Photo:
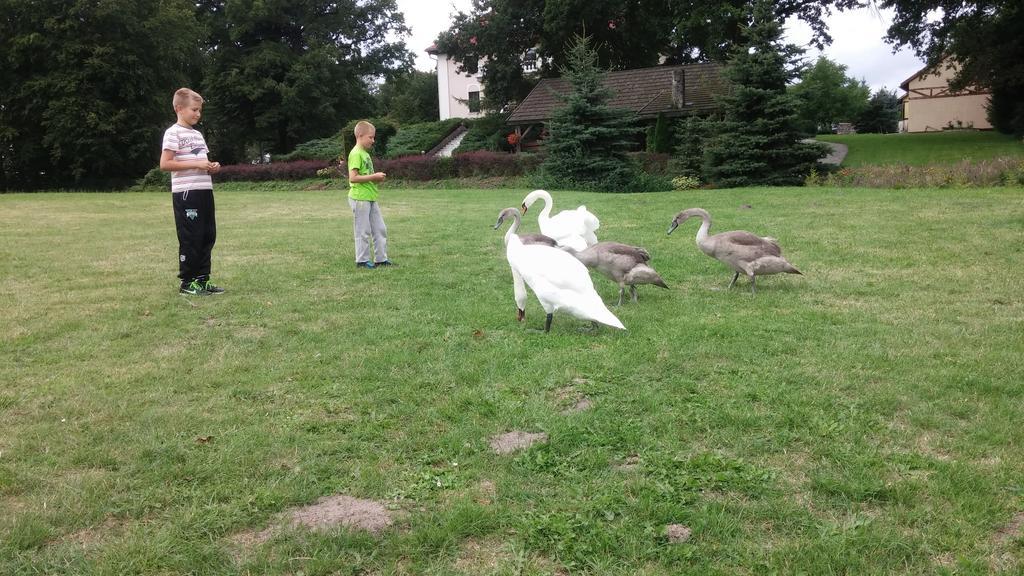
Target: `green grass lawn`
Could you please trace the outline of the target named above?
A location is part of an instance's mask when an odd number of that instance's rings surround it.
[[[993,131],[944,131],[928,133],[828,135],[818,135],[817,140],[847,144],[849,151],[843,162],[843,166],[851,167],[880,164],[907,164],[914,165],[955,163],[964,160],[984,160],[1002,156],[1007,156],[1024,158],[1024,143],[1019,139]]]
[[[500,232],[491,229],[499,209],[519,204],[527,190],[385,190],[382,203],[397,268],[368,271],[353,267],[350,214],[339,191],[220,192],[213,279],[229,291],[220,297],[179,297],[169,194],[0,194],[0,574],[360,574],[1020,574],[1024,567],[1024,297],[1024,202],[1020,188],[956,190],[741,189],[630,195],[555,193],[556,211],[584,204],[602,219],[598,237],[646,246],[671,290],[642,286],[639,302],[615,310],[629,331],[602,330],[557,314],[550,334],[542,334],[543,311],[531,297],[525,324],[517,324]],[[725,292],[731,273],[696,249],[692,221],[664,235],[675,212],[701,205],[717,219],[712,232],[741,228],[778,238],[787,256],[806,275],[763,277],[753,297],[745,281]],[[282,529],[260,545],[245,538],[279,522],[281,513],[337,493],[383,502],[395,515],[395,525],[376,536],[359,531]],[[513,430],[548,433],[549,442],[509,455],[492,453],[487,438]],[[664,535],[669,523],[692,529],[690,540],[671,544]],[[594,284],[608,302],[618,290],[601,276]],[[565,410],[584,397],[593,405],[586,411]]]

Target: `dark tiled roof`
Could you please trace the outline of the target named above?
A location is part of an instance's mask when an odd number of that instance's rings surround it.
[[[634,111],[642,118],[656,117],[660,113],[671,115],[681,115],[715,109],[714,96],[722,92],[726,82],[721,75],[721,68],[718,64],[707,63],[686,65],[666,66],[607,72],[603,83],[613,91],[610,106]],[[568,82],[560,78],[548,78],[541,81],[516,108],[506,122],[511,125],[547,121],[555,109],[563,105],[563,101],[558,95],[567,93],[569,89]],[[672,102],[673,74],[677,70],[682,70],[684,79],[684,106],[678,109]]]

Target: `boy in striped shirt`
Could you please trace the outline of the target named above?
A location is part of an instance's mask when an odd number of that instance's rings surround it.
[[[178,121],[164,132],[160,169],[171,173],[172,202],[179,246],[180,294],[201,295],[224,293],[224,289],[214,285],[210,280],[211,252],[216,240],[216,226],[211,174],[219,171],[220,163],[208,161],[208,149],[202,134],[193,127],[200,121],[204,100],[199,94],[188,88],[181,88],[175,92],[172,103]]]

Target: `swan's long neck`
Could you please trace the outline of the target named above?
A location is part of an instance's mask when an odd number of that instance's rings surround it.
[[[538,220],[548,220],[551,214],[553,201],[550,195],[546,192],[539,195],[544,202],[544,206],[538,216]]]
[[[706,241],[708,237],[711,224],[711,216],[706,212],[703,211],[699,214],[702,219],[702,223],[696,234],[696,243],[699,245]]]
[[[517,210],[512,217],[513,221],[510,225],[504,237],[504,242],[507,247],[512,237],[517,235],[518,229],[520,225],[520,216]]]

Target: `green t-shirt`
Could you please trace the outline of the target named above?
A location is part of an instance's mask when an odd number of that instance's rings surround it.
[[[354,169],[357,170],[359,175],[370,175],[374,173],[374,169],[371,157],[367,151],[356,145],[352,149],[348,157],[347,169],[350,171]],[[350,182],[350,187],[349,198],[362,201],[376,201],[378,194],[376,182],[362,182],[358,183]]]

